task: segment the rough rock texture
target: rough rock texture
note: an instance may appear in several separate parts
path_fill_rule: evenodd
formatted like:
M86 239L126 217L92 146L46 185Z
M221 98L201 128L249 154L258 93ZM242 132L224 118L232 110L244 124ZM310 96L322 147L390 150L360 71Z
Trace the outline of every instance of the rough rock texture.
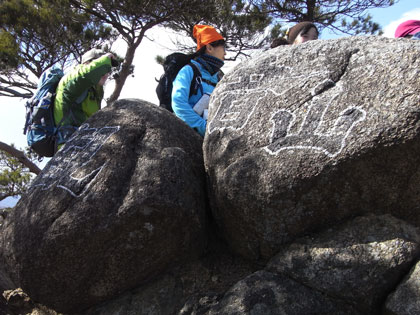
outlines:
M0 315L24 315L64 315L58 313L53 310L48 308L43 305L37 304L33 302L27 294L20 288L17 289L4 291L0 305Z
M22 289L18 288L20 289L11 290L7 290L3 292L3 297L5 300L7 304L8 310L11 314L30 314L35 307L34 303L31 300L27 294L22 291Z
M2 293L5 291L13 289L17 287L11 280L7 273L4 270L3 266L1 264L0 267L0 315L13 315L13 313L10 308L7 301ZM9 209L5 210L6 209L0 209L0 234L4 223L4 221L10 211Z
M133 315L196 314L202 314L219 301L223 295L232 285L259 269L239 257L231 255L227 248L221 241L210 238L209 246L205 254L197 260L184 263L170 270L151 282L136 288L115 299L94 307L83 313L83 315Z
M14 210L7 218L0 237L0 246L5 267L14 281L34 300L62 312L74 312L114 296L138 285L163 271L177 262L199 255L205 246L205 181L201 146L203 141L196 133L173 115L151 104L138 100L120 100L94 115L55 156L36 179L29 193L23 197Z
M360 215L366 213L390 213L420 226L420 110L419 106L420 84L420 42L403 39L389 39L378 37L355 37L335 40L317 41L265 51L242 63L225 76L214 92L210 106L210 115L204 145L204 159L209 181L210 199L213 215L233 250L251 259L269 259L285 244L307 233L319 230L346 219L351 215Z
M341 314L356 315L361 314L352 306L324 295L318 291L307 287L286 277L273 274L266 271L259 271L239 282L225 294L225 296L220 303L209 310L206 314L211 315L223 314L228 315L238 314L269 315L286 314L290 315L313 314Z
M420 314L420 262L418 262L408 276L388 298L386 302L385 315L411 315Z
M351 304L363 314L374 314L380 309L386 297L397 285L415 262L420 253L420 231L409 224L388 215L378 216L359 217L342 226L338 226L312 238L305 238L295 242L283 250L269 263L267 270L273 273L285 275L306 286Z
M12 281L8 275L3 269L4 268L0 267L0 296L2 291L13 289L17 287Z
M379 314L383 308L386 297L406 275L419 255L420 249L420 234L419 229L389 215L376 216L372 215L356 218L346 223L310 237L300 239L285 248L262 270L252 273L252 266L226 252L214 249L199 260L174 269L163 275L158 280L125 294L117 299L91 309L82 315L137 315L174 314L186 315L247 314L257 315L284 314ZM399 304L401 314L417 314L408 312L415 301L416 291L412 290L411 303L405 304L405 298Z

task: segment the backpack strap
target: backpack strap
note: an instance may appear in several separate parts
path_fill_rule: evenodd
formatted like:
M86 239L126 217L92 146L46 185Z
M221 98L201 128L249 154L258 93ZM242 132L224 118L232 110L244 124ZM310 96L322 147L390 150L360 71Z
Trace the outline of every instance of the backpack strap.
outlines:
M57 146L67 140L68 137L64 134L66 133L64 129L68 129L67 131L71 130L73 131L67 132L70 136L76 129L77 131L78 127L70 126L64 126L62 125L64 121L66 118L70 117L74 124L75 118L71 106L63 116L59 123L57 124L56 129L54 135L60 141L56 141L56 146ZM89 89L87 89L76 99L75 104L80 105L88 95Z
M214 87L216 87L217 83L215 83L209 80L205 79L202 78L201 81L206 83Z
M200 70L194 63L191 62L187 64L192 67L194 73L193 78L191 82L190 88L190 92L189 97L196 94L198 90L199 88L202 94L203 94L202 82L204 82L214 87L216 87L217 83L215 83L209 80L202 78ZM218 81L220 81L220 78L218 74Z
M62 125L62 124L66 118L70 116L74 124L75 120L75 118L71 106L66 113L65 113L60 121L57 125L57 131L59 130ZM80 105L88 95L88 93L89 89L87 89L76 99L75 104Z
M88 95L88 93L89 89L85 90L76 100L76 104L80 105Z
M200 70L194 63L191 62L187 64L193 69L193 78L191 82L190 89L189 97L196 94L198 90L199 87L200 89L200 90L203 94L202 82L202 78Z

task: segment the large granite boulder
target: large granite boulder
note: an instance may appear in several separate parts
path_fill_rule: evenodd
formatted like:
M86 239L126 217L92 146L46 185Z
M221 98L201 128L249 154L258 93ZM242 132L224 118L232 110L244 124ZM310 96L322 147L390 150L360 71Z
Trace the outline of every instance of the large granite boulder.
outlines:
M210 114L204 145L204 159L209 181L210 200L213 215L224 236L235 251L251 259L269 259L285 244L307 233L328 227L353 215L368 213L390 213L420 226L420 172L418 166L420 162L420 109L419 105L420 85L420 42L403 39L389 39L378 37L353 37L326 41L313 41L294 46L284 46L262 52L241 63L222 80L212 95Z
M34 182L28 194L22 197L15 209L7 218L0 237L1 256L6 270L14 281L36 302L40 302L61 312L75 312L116 295L140 284L180 261L199 255L205 246L205 215L206 207L204 170L202 156L202 139L190 128L170 113L146 102L132 99L118 101L91 117L47 165Z

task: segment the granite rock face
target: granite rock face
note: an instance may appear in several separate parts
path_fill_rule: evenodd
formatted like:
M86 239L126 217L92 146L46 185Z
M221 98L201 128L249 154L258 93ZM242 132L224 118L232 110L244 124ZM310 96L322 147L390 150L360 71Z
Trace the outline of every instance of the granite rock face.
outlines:
M354 307L341 301L324 295L318 291L307 287L287 277L270 273L266 271L258 271L239 282L229 290L219 304L210 309L206 314L211 315L221 314L230 315L244 314L267 315L287 314L289 315L312 314L347 314L362 315Z
M212 95L208 128L204 144L204 159L209 181L209 198L214 218L233 250L250 259L269 259L285 244L301 236L343 221L351 216L369 213L390 213L420 226L420 172L418 168L420 161L420 111L419 106L420 84L420 43L415 41L369 37L354 37L324 41L313 41L294 46L283 46L263 52L240 64L225 76Z
M34 300L62 312L75 312L121 293L140 284L175 263L200 254L205 246L205 180L201 147L203 139L173 115L151 104L135 99L118 101L93 116L55 156L36 179L27 195L23 197L14 210L7 218L1 234L0 243L5 267L14 282L19 286Z
M359 217L344 224L330 229L313 237L300 239L284 249L270 261L266 269L275 274L285 275L306 286L352 305L362 314L375 314L382 306L383 302L393 289L394 290L418 259L420 252L420 230L389 215Z
M385 314L403 315L409 315L420 314L420 262L418 262L404 280L388 298L386 302L385 309Z

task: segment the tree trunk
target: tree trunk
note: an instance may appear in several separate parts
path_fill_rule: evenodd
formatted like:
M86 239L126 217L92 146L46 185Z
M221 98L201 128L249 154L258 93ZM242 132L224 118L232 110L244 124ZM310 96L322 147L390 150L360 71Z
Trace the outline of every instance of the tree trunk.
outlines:
M124 61L122 65L122 68L116 81L115 87L113 92L107 101L108 104L111 103L119 98L121 92L126 80L130 73L130 68L133 62L134 57L136 49L137 49L138 45L136 42L135 44L131 44L127 49Z
M306 21L310 21L313 22L315 17L315 8L316 4L315 0L307 0L306 5L307 3L307 12Z

